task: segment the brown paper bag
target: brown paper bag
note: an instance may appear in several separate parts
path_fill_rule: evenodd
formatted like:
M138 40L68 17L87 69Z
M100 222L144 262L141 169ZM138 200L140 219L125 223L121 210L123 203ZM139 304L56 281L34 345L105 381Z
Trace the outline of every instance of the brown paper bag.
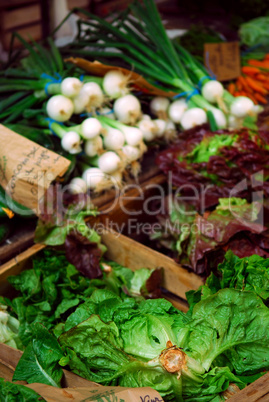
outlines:
M97 61L92 62L81 58L75 58L71 57L66 60L74 64L83 69L87 72L94 75L102 77L109 71L114 70L119 70L130 79L130 81L134 86L136 88L147 94L152 95L168 97L172 97L176 95L176 92L169 91L164 91L158 88L151 84L146 80L139 74L130 70L121 67L115 66L106 65L101 63Z
M26 386L35 391L48 402L63 402L72 401L80 402L84 401L93 402L164 402L158 392L148 387L140 388L109 387L87 387L69 388L61 389L42 384L31 384Z

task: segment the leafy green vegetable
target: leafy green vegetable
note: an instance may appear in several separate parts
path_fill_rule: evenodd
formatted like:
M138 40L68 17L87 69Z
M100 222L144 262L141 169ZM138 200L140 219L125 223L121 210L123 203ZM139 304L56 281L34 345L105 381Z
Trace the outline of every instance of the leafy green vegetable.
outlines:
M252 292L229 289L221 289L216 293L202 300L194 306L190 323L188 325L190 330L186 350L191 356L200 361L204 368L208 370L216 358L223 354L227 357L237 374L242 375L253 374L264 370L269 369L269 352L268 348L269 334L269 310L263 303L261 299Z
M7 310L7 306L0 304L0 342L8 345L15 348L21 348L21 342L18 335L19 329L19 325L20 325L18 320L10 315L6 310Z
M159 245L166 247L174 252L174 257L178 259L184 265L192 269L199 274L209 274L216 266L215 261L220 261L224 258L225 250L232 249L240 255L240 253L248 253L248 247L237 249L237 243L233 244L234 236L242 236L246 243L248 239L247 235L253 234L262 236L264 232L266 242L266 234L264 225L260 223L258 218L262 205L257 202L249 203L244 199L233 197L228 198L220 198L216 209L212 211L207 211L202 215L195 213L194 207L183 202L180 198L171 200L167 214L158 215L157 217L161 227L155 232L154 224L150 238L157 241ZM261 252L265 252L261 248L255 247ZM255 242L251 247L251 251L255 246Z
M211 156L215 156L218 155L219 151L222 147L228 147L232 145L236 141L237 137L236 135L226 134L219 134L212 137L205 136L199 144L193 149L191 153L189 153L187 157L190 163L195 163L208 162Z
M269 16L263 16L265 17L260 17L249 21L241 25L239 32L240 38L242 43L250 47L259 45L262 46L269 46L269 34L268 30L269 20Z
M1 402L3 401L14 402L35 402L45 400L33 390L22 385L11 383L13 382L6 381L2 378L0 378L0 398Z
M146 296L155 297L160 294L161 274L160 270L144 269L133 272L129 269L112 262L101 262L102 278L92 280L81 275L75 267L68 262L63 252L46 249L33 258L33 268L22 272L18 275L9 277L8 280L15 289L21 293L18 297L14 298L9 304L18 317L20 323L19 336L26 347L32 336L32 324L39 322L43 323L47 329L55 330L58 335L62 332L62 323L69 325L76 325L97 311L96 306L89 298L96 289L107 289L111 297L120 300L130 295L137 297ZM103 305L103 315L105 312L105 305ZM102 295L107 294L103 291Z
M269 297L269 260L261 257L257 255L253 255L249 257L240 258L232 253L234 252L229 250L226 254L223 262L218 265L217 277L213 272L207 279L205 285L203 285L196 291L193 290L186 293L187 299L191 308L199 301L215 293L220 289L229 288L241 290L252 291L262 299L266 305L268 305Z
M63 357L63 353L55 337L49 333L49 331L41 324L37 323L32 326L33 330L32 338L30 342L18 363L14 372L13 381L19 381L23 380L29 383L42 383L53 386L60 387L60 382L63 374L62 370L58 364L59 360Z

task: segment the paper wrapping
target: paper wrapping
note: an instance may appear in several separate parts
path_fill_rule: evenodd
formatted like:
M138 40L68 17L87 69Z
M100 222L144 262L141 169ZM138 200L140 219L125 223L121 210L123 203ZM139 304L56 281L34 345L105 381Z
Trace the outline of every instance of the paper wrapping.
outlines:
M137 90L140 90L146 94L158 96L171 97L176 96L177 92L168 91L164 91L158 88L151 84L146 80L139 74L135 72L121 67L115 66L106 65L101 63L97 61L92 62L81 58L74 58L72 57L65 60L72 63L83 69L90 74L102 77L109 71L114 70L118 70L128 77L132 85L134 85Z
M148 387L140 388L109 387L82 387L61 389L43 384L31 384L26 386L35 391L48 402L62 402L73 401L80 402L84 401L91 402L164 402L158 392Z
M0 184L14 200L38 213L38 204L41 199L52 182L59 176L61 176L67 171L70 161L63 157L33 142L0 124Z

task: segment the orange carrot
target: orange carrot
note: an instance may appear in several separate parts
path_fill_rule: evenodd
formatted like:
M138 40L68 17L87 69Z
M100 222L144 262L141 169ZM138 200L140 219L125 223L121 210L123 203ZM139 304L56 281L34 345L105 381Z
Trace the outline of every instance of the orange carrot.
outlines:
M235 84L231 82L228 86L228 91L232 94L230 95L234 95L236 89Z
M240 93L241 92L235 91L234 94L235 97L240 96L241 96Z
M247 74L251 74L249 75L255 74L259 74L260 72L260 70L258 68L250 66L243 66L241 69L242 73Z
M238 79L236 83L236 85L239 91L242 91L243 87L242 84L239 79Z
M267 94L267 90L264 88L257 82L251 78L247 76L245 77L246 81L251 88L255 91L261 93L259 94L265 95Z
M259 93L258 92L254 92L256 93L254 94L256 99L260 102L258 103L266 104L268 103L266 98Z
M250 59L249 61L248 59L248 64L251 66L258 67L262 68L269 69L269 59L267 60L262 61L254 60Z
M241 83L244 90L248 92L252 92L252 90L248 84L245 79L245 77L241 76L239 76L238 79Z
M264 88L269 91L269 82L267 81L268 82L263 82L262 84L263 88Z
M267 79L267 77L263 74L257 74L255 78L260 81L266 81Z

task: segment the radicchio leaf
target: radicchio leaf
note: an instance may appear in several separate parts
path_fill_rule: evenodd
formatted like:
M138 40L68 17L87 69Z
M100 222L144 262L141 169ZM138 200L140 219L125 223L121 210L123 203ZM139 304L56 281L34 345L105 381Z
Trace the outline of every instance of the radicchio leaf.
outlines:
M68 261L74 265L82 274L89 278L97 278L102 277L102 272L100 266L100 260L102 255L102 251L98 246L98 244L90 241L84 236L76 230L72 230L67 236L65 242L66 257Z
M170 147L158 155L156 163L165 174L170 174L174 185L180 188L180 192L182 196L189 197L190 202L195 206L198 211L202 212L217 205L219 198L223 198L233 196L245 198L251 201L250 197L253 190L256 192L261 191L265 197L269 197L269 131L260 130L256 133L244 129L232 132L225 130L220 130L212 133L207 125L203 125L183 132L179 136L177 141ZM219 148L212 153L207 162L203 162L197 163L193 157L198 146L205 145L213 138L223 135L228 136L232 136L233 140L229 146L223 146ZM243 183L243 188L238 187L238 183ZM260 172L262 172L264 179L259 177ZM255 180L253 176L255 174L259 175Z

